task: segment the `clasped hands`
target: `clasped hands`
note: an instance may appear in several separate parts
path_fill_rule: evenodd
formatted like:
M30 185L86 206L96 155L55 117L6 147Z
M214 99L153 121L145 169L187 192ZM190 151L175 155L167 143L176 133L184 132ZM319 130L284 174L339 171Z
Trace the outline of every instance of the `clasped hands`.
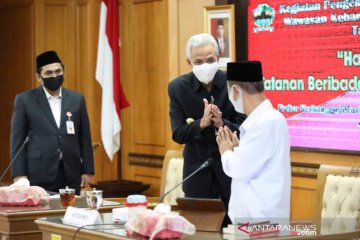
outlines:
M233 151L234 147L237 147L239 144L239 140L237 136L237 132L236 131L232 132L228 127L224 125L222 118L222 113L216 105L208 103L207 99L203 98L204 106L204 112L203 117L202 117L200 122L200 126L202 129L207 127L211 125L211 122L213 122L215 127L218 129L216 140L218 144L219 148L219 151L221 155L225 152L229 150Z
M203 129L211 125L211 122L213 122L215 127L218 129L223 126L222 113L216 105L207 103L209 102L205 98L203 99L204 105L204 113L202 119L201 117L200 126Z
M219 147L219 151L221 155L227 151L229 151L227 150L233 151L234 147L235 147L239 146L239 140L236 131L232 132L227 126L223 127L220 127L218 131L218 134L216 138L217 143Z

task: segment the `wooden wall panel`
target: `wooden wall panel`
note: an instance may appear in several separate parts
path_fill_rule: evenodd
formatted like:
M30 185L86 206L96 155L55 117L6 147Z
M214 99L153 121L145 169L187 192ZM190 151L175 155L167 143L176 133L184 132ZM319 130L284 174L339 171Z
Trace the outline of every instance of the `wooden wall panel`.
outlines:
M159 196L161 179L161 168L157 168L151 169L149 167L145 167L137 166L134 171L134 180L137 181L145 182L146 183L151 184L151 187L144 193L148 196Z
M293 150L292 152L291 150L291 161L297 163L323 164L337 165L352 166L360 166L360 155L342 153L338 153L316 152L309 152L297 150Z
M132 107L133 117L133 124L134 148L135 152L139 152L155 154L164 154L166 141L165 130L164 125L167 120L165 111L166 105L166 88L165 84L167 76L167 63L166 48L167 42L165 25L166 21L166 8L165 1L145 1L133 5L133 40L134 44L133 53L133 90L134 90Z
M308 220L312 220L314 215L316 186L316 179L314 178L296 177L292 177L291 200L291 220L293 221Z
M180 22L179 15L179 4L178 0L169 0L168 3L168 14L167 12L168 18L168 39L169 45L168 49L169 67L169 73L168 82L174 79L180 75L179 62L180 61L179 56L179 20ZM170 109L169 105L168 94L166 93L167 97L166 102L167 102L165 112L167 113L166 118L168 119L165 126L166 132L166 149L170 149L177 150L183 146L172 141L172 135L170 122L169 115L169 109Z
M56 3L52 1L51 3L45 3L44 8L44 20L45 36L43 36L45 40L45 48L50 49L54 48L59 52L57 53L62 55L64 60L68 60L67 58L67 54L66 47L70 46L67 41L68 31L67 27L70 27L69 20L70 13L67 5L65 1L59 1Z
M152 185L147 194L154 195L158 195L160 186L161 168L150 166L141 166L131 163L132 159L142 159L152 162L153 156L164 155L167 148L167 144L169 140L167 124L169 120L168 115L167 84L169 80L168 33L168 0L155 0L137 1L134 0L130 1L122 1L121 30L121 76L124 89L127 97L130 102L130 108L122 111L122 150L121 154L122 170L122 176L126 179L139 180ZM143 154L150 156L148 160ZM132 154L131 159L128 154Z
M90 56L91 49L89 45L91 36L90 35L90 6L88 1L78 1L76 5L76 32L76 62L76 79L78 79L76 86L76 89L87 96L92 95L92 88L94 81L89 80L94 78L94 72L92 68ZM92 115L89 114L89 117L92 118Z
M38 27L44 27L44 44L45 50L55 50L57 51L65 66L65 76L64 87L71 89L76 90L77 83L77 79L75 73L75 52L75 17L73 5L73 1L55 0L46 0L43 6L44 7L43 26Z
M163 82L167 80L167 58L166 54L167 48L166 27L166 1L159 1L121 1L120 23L121 43L121 77L124 90L127 97L130 103L130 108L122 111L122 116L121 120L123 128L121 134L122 143L121 156L122 175L124 179L138 180L142 180L153 185L148 192L152 194L156 192L156 187L160 183L159 179L160 175L156 173L158 169L150 167L141 167L130 164L129 153L142 154L164 154L166 141L165 132L165 100L166 94ZM155 173L155 176L151 176L150 173Z
M0 28L1 32L0 43L0 104L0 121L2 125L0 129L0 150L1 154L0 161L0 174L4 171L10 161L9 151L10 147L10 125L14 99L16 94L31 88L33 84L34 74L34 61L32 59L34 49L33 42L34 33L32 24L34 20L34 7L32 1L14 0L16 1L4 1L0 2ZM3 181L11 181L10 172L6 176Z

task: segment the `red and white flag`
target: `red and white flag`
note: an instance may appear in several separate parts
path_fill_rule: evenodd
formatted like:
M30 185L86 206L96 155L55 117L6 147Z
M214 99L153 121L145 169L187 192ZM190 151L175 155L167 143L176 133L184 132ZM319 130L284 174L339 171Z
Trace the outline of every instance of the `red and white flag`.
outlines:
M101 5L99 36L97 61L96 72L96 78L102 87L102 98L101 121L101 134L104 147L109 159L112 160L114 154L120 149L120 132L121 128L120 115L120 109L130 106L121 88L120 75L119 40L118 7L118 0L102 0Z

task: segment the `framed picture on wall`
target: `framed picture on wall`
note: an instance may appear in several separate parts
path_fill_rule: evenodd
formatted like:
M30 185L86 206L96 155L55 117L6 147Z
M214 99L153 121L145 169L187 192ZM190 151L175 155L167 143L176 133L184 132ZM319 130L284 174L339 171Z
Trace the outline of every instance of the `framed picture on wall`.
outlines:
M226 69L227 62L236 61L236 57L235 40L235 28L234 9L234 5L221 5L219 6L209 6L204 8L204 20L205 32L211 34L215 39L218 45L219 51L219 64L221 69Z

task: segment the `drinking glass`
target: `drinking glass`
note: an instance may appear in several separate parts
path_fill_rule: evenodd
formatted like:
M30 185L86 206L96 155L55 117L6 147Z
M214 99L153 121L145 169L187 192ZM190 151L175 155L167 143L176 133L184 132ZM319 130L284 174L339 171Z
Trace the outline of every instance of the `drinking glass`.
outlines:
M66 188L62 189L59 189L60 199L61 205L64 207L70 206L74 205L75 201L75 189L69 188L67 185Z
M101 190L96 190L94 187L94 189L90 191L86 191L87 205L88 203L89 208L93 209L97 209L96 210L101 206L103 197L103 191Z

